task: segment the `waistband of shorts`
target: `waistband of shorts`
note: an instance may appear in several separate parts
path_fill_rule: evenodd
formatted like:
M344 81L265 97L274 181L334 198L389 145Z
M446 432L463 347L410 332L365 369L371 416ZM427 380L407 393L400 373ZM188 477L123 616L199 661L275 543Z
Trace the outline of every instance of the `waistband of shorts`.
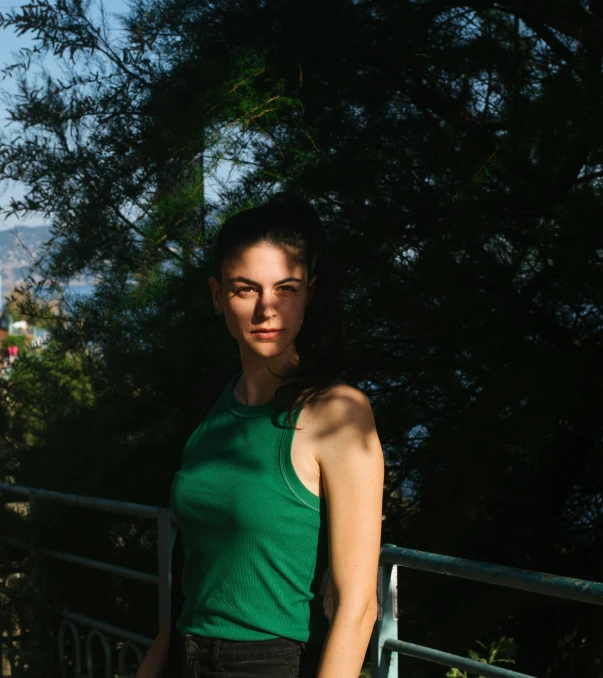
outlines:
M288 657L298 655L304 650L306 642L281 637L272 639L252 641L243 641L205 637L186 633L183 637L188 657L208 655L228 661L281 657Z

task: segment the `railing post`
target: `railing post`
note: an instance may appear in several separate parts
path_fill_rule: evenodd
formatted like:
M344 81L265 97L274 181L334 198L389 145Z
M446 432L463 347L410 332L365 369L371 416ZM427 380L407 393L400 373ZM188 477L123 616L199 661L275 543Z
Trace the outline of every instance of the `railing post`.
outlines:
M371 639L371 678L398 678L398 653L389 651L383 647L385 641L389 638L398 639L397 610L397 566L382 562L379 568L378 587L378 600L379 606L378 615ZM383 546L394 546L387 544Z
M167 508L159 508L157 513L158 535L158 562L159 586L159 629L161 629L166 618L170 611L171 605L171 563L172 551L175 539L175 529L171 522L171 509Z

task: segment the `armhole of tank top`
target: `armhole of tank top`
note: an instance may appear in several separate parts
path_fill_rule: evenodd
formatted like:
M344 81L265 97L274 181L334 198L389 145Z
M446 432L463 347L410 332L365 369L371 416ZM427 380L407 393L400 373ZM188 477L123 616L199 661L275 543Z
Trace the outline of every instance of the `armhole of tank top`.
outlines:
M302 503L316 511L321 512L326 506L326 500L316 495L307 488L299 478L293 466L291 455L292 444L295 431L287 426L283 428L279 446L279 461L281 472L286 483L290 490ZM340 376L338 380L348 385L350 384ZM299 418L299 412L294 421L296 425Z
M308 489L299 478L293 466L291 458L291 450L295 430L284 425L280 438L279 451L279 462L282 475L285 482L290 490L298 500L308 507L320 513L323 500ZM298 416L293 423L297 424Z

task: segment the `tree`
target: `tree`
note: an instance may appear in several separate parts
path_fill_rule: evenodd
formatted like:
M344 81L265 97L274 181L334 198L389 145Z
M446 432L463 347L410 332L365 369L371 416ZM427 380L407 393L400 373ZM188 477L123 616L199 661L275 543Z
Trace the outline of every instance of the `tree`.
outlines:
M93 341L101 353L98 408L89 416L108 422L104 449L122 449L127 460L152 458L147 440L162 440L146 480L159 477L168 444L175 455L194 416L194 386L177 375L202 373L226 338L211 321L204 266L208 232L227 211L251 204L284 184L314 199L346 264L346 308L350 349L348 380L362 386L373 400L382 442L406 494L403 506L388 504L384 540L417 548L594 579L603 571L600 456L602 435L601 285L601 49L603 35L601 3L388 1L315 3L247 2L188 3L138 2L123 20L126 36L114 44L77 3L43 3L4 16L0 24L40 32L39 46L74 59L69 78L47 78L40 89L23 78L13 115L23 141L7 138L0 148L2 176L26 179L30 194L8 210L37 209L53 215L56 237L49 247L47 277L53 283L85 270L101 277L94 301L70 310L55 330L58 344L82 352ZM401 580L401 638L464 654L477 638L488 643L502 634L518 639L517 670L538 675L596 674L601 661L601 617L584 607L466 583L437 581L407 572ZM200 191L223 160L237 170L227 183L214 173L215 199ZM442 675L435 666L401 661L405 677ZM166 498L166 487L150 483L152 496ZM110 468L110 455L98 450L99 467Z

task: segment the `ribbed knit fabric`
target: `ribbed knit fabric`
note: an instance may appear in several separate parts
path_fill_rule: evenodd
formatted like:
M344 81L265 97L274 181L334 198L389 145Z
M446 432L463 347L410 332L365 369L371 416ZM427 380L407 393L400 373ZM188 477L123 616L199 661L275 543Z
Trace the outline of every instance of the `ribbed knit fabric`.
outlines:
M293 467L290 454L294 430L285 426L287 413L276 413L274 400L258 406L245 405L234 397L233 386L242 373L238 372L227 383L216 403L185 444L182 469L175 474L171 490L171 505L179 523L184 543L185 559L181 586L186 599L176 627L183 633L233 640L260 640L281 637L322 643L329 627L319 591L328 562L326 503L302 484ZM292 418L297 424L299 409Z

